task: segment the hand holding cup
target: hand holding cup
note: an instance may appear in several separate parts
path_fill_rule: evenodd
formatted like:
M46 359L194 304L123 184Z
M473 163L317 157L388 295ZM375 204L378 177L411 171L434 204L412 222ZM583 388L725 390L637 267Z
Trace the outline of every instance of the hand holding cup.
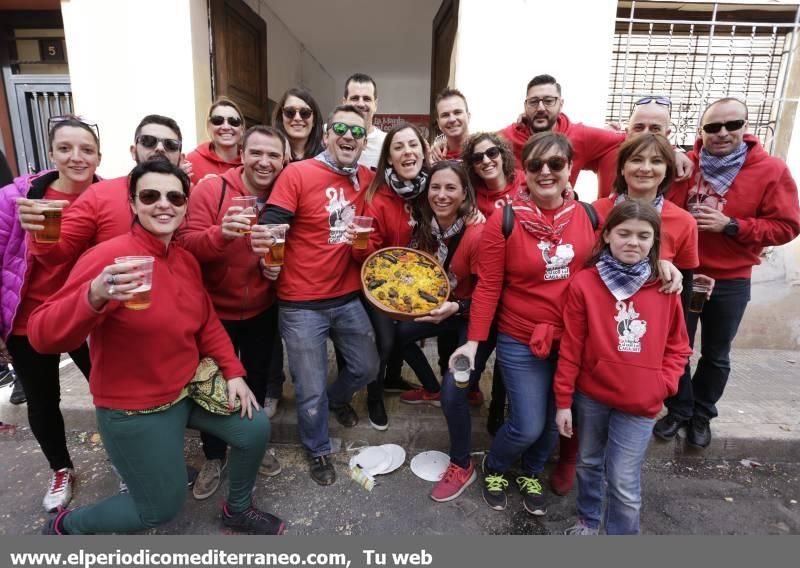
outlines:
M141 286L145 278L145 274L137 263L131 262L117 263L106 266L103 270L91 283L89 293L89 302L96 311L102 309L108 301L128 301L134 298L132 292Z
M223 237L227 240L231 240L243 237L245 233L251 230L250 224L248 218L242 214L243 207L239 206L231 206L226 212L222 220L221 227Z
M45 211L57 209L62 210L69 205L69 201L63 200L42 200L19 197L16 200L20 222L22 229L35 235L45 230Z

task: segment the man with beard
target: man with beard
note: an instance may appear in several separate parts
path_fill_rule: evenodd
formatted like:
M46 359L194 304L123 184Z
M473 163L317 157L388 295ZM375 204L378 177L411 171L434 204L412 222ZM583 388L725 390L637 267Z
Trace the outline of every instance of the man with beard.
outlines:
M466 99L462 92L457 89L448 87L438 94L435 101L436 119L439 130L444 134L445 139L443 144L435 144L431 153L431 162L436 162L442 160L459 160L465 143L469 137L469 124L470 116Z
M381 149L386 133L380 129L375 127L373 123L373 117L377 110L378 97L377 92L377 86L373 78L363 73L355 73L346 80L342 105L351 105L355 107L364 115L367 126L367 142L364 150L359 158L358 163L372 169L376 168Z

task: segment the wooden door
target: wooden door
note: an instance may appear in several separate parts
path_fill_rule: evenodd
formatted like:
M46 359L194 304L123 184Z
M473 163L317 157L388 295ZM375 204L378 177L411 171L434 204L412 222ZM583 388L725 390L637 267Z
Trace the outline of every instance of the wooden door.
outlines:
M431 118L430 131L432 139L436 134L436 113L434 103L437 94L450 84L451 61L457 28L459 7L459 0L443 0L433 22L431 70L430 114Z
M212 52L212 89L214 97L225 96L236 102L243 111L248 126L268 123L267 66L267 23L242 0L210 0Z

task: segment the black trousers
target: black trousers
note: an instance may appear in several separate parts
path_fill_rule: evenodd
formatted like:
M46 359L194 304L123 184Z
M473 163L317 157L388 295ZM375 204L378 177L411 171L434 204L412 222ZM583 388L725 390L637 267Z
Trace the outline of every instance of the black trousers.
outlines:
M60 409L60 389L59 370L60 354L44 354L37 351L30 345L27 336L13 335L8 338L7 347L13 359L12 363L17 377L21 382L27 401L27 409L29 424L33 433L52 469L73 468L73 464L67 447L64 421ZM88 346L85 342L78 349L69 353L71 357L88 381L90 373L90 360Z

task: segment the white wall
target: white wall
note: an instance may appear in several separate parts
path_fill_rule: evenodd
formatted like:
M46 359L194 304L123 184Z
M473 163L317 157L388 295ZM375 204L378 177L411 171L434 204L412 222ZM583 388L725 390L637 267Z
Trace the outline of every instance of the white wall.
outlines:
M403 114L429 114L430 76L395 76L388 73L372 75L378 85L379 93L379 100L378 113ZM341 79L342 87L345 79Z

